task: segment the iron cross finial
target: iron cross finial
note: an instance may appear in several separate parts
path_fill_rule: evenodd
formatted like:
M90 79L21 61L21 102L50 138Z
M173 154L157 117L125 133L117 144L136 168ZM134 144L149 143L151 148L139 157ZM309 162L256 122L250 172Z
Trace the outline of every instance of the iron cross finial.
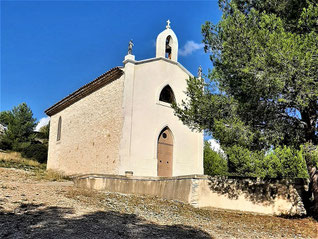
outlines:
M198 78L202 78L202 69L201 64L198 69Z
M170 23L171 23L169 19L168 18L167 23L166 29L170 29Z

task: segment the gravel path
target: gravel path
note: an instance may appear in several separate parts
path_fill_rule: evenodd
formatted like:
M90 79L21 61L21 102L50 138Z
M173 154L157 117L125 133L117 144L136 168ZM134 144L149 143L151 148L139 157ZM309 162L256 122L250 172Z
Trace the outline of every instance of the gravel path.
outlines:
M161 199L154 197L127 195L113 193L88 191L74 188L72 182L52 182L35 179L30 172L20 170L0 168L0 238L141 238L318 238L318 223L312 219L287 219L276 217L213 209L208 210L196 209L188 205L173 201Z

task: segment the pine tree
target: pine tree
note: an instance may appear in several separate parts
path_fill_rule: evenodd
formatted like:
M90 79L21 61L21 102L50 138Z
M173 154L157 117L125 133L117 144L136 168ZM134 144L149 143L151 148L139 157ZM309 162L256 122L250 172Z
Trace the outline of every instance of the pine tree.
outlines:
M315 155L318 142L318 26L318 6L315 1L293 0L236 0L230 1L220 0L219 4L223 12L222 20L216 24L206 22L202 27L205 49L209 54L214 67L209 74L210 82L206 84L198 79L192 78L188 79L188 88L186 93L189 99L178 106L174 105L176 115L191 128L210 131L221 144L222 148L242 147L254 151L267 150L285 145L298 149L305 145L307 168L310 177L315 203L314 210L318 211L318 162L307 155Z
M10 111L6 111L0 112L0 123L6 126L7 129L0 139L1 144L1 148L10 150L21 151L25 148L29 146L35 137L34 128L36 124L36 120L33 116L31 109L27 105L26 103L23 103L15 107Z

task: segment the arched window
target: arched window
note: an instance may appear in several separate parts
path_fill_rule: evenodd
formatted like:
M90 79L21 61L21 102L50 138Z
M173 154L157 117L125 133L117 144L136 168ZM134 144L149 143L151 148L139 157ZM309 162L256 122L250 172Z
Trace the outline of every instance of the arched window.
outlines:
M172 43L172 39L170 35L168 36L167 36L166 40L165 57L169 59L171 59L171 54L172 50L171 49Z
M170 86L168 85L166 86L162 89L162 90L160 94L159 101L161 101L172 104L173 103L175 102L175 97L173 92Z
M57 136L57 140L58 142L61 138L61 133L62 119L60 115L58 122Z

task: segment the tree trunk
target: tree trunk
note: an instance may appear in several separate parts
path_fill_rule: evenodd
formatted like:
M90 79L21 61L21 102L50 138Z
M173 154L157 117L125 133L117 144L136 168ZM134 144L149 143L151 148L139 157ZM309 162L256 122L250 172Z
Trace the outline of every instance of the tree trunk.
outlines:
M304 133L304 138L306 142L310 142L314 144L318 143L317 142L315 131L316 131L315 124L316 126L316 119L311 119L313 118L312 115L308 114L308 112L301 112L302 120L305 124Z
M313 205L311 214L316 218L318 217L318 171L316 167L308 167L310 178L310 185L309 189L312 193L313 197Z
M318 219L318 172L317 165L315 165L315 160L316 162L315 155L315 151L318 150L317 146L309 142L309 143L305 144L304 150L306 163L307 164L307 168L310 180L309 186L309 190L305 200L308 207L307 210L308 215L310 215Z

